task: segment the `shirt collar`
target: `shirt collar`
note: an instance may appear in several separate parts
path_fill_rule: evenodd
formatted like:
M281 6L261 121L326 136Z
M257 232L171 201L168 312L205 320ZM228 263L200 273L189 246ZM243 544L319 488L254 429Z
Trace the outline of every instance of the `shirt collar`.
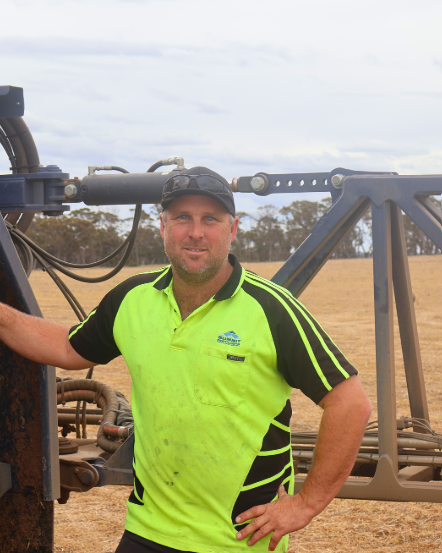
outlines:
M234 254L229 254L228 259L233 268L233 270L229 278L219 291L215 294L214 299L220 301L233 297L239 289L243 279L242 273L243 273L242 267ZM158 290L165 290L171 283L173 275L171 266L170 265L160 278L155 282L154 287Z
M243 271L241 266L237 258L233 254L229 254L228 258L229 262L233 267L233 270L229 278L219 291L215 294L214 299L218 301L222 301L230 298L234 296L237 292L240 287L243 279L242 275Z

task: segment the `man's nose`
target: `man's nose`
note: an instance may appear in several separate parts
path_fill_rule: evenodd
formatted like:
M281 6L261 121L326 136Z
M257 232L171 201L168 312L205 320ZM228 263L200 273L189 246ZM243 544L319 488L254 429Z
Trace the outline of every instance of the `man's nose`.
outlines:
M203 223L199 220L192 220L191 224L189 225L189 229L188 233L190 237L195 238L199 238L203 237L204 233Z

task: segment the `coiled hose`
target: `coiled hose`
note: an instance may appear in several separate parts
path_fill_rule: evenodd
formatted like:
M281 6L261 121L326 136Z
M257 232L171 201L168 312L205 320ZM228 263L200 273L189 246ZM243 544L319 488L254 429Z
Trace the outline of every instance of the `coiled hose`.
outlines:
M60 380L57 384L57 405L63 404L74 401L84 401L97 404L103 410L103 416L97 436L97 443L99 447L105 451L113 453L119 448L122 442L129 437L133 430L130 426L118 426L114 424L120 411L120 403L116 392L109 386L105 384L94 380L84 379L76 380Z

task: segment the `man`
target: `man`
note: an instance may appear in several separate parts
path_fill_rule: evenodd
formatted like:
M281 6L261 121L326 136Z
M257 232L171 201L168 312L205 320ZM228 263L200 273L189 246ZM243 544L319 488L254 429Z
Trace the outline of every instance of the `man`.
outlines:
M116 553L176 552L219 553L244 551L253 544L255 552L287 550L288 533L304 528L336 495L352 468L371 408L352 366L309 313L288 291L242 268L236 259L228 254L238 226L233 197L226 180L210 170L198 167L171 177L165 185L162 199L161 232L171 267L133 276L112 289L84 322L71 329L22 314L4 306L0 314L0 339L29 359L69 369L82 369L124 355L133 380L131 400L135 423L134 489L129 498L125 532ZM293 495L294 478L290 444L290 388L298 387L324 410L312 468L300 494Z

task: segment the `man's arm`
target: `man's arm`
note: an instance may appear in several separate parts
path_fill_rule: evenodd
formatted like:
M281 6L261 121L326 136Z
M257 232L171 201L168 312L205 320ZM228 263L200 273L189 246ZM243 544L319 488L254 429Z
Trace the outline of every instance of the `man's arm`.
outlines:
M39 363L51 365L70 370L82 369L94 366L92 362L85 359L76 352L68 342L69 328L63 325L51 322L41 318L31 316L16 310L0 302L0 340L11 349L26 358Z
M293 496L287 494L281 485L278 491L279 498L271 503L253 507L237 517L236 523L254 518L243 530L237 534L237 539L241 540L253 534L247 545L253 545L263 537L273 532L269 549L273 551L283 536L303 528L330 503L342 487L353 467L371 410L371 405L358 378L353 376L339 384L327 394L319 404L324 410L321 421L315 452L314 461L300 493Z

